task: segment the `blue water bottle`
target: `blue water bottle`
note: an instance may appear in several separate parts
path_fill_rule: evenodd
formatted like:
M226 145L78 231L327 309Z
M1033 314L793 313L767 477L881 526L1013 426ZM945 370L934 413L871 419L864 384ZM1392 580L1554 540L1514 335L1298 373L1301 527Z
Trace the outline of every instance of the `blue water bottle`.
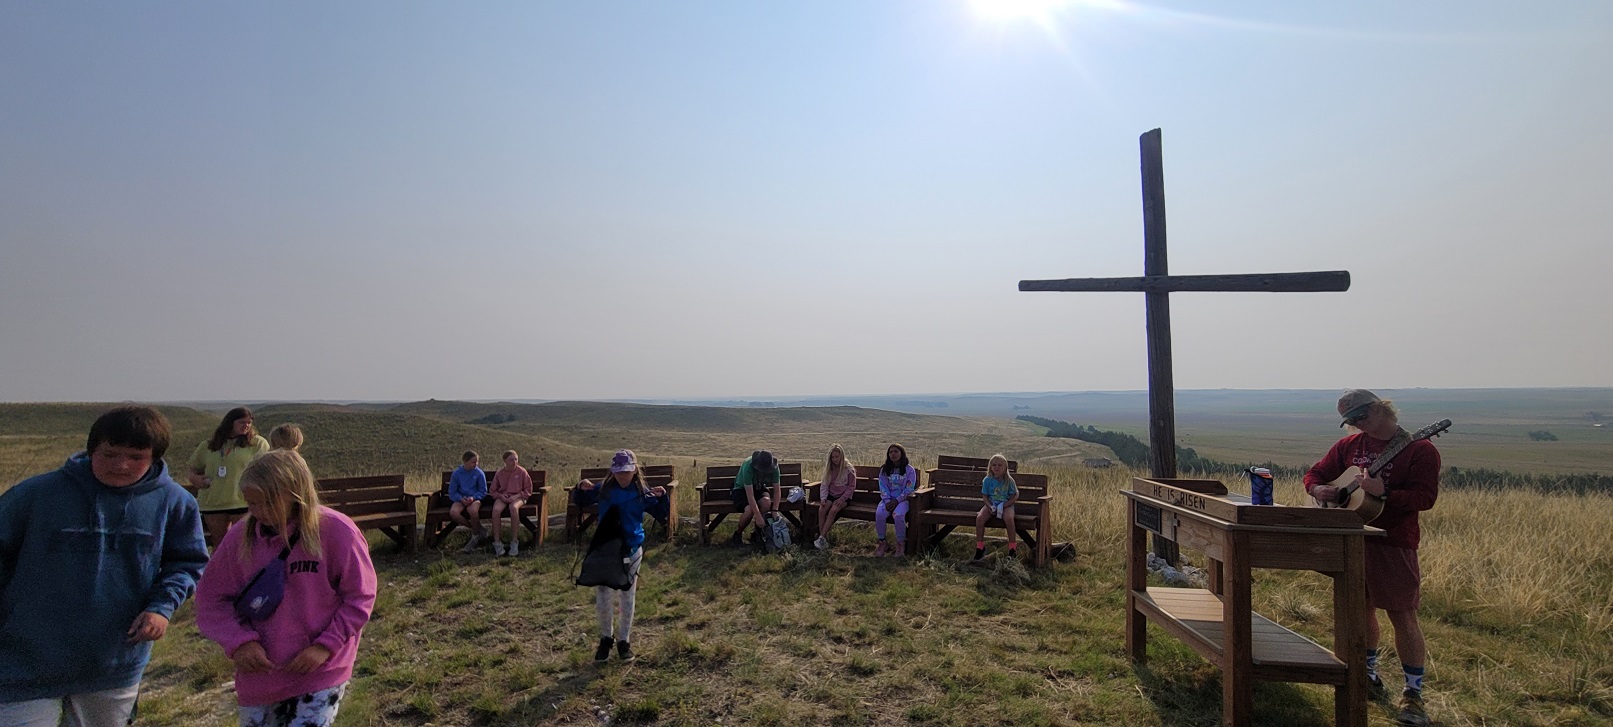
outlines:
M1260 467L1250 467L1246 471L1250 478L1251 486L1251 502L1255 505L1273 505L1273 476L1268 468Z

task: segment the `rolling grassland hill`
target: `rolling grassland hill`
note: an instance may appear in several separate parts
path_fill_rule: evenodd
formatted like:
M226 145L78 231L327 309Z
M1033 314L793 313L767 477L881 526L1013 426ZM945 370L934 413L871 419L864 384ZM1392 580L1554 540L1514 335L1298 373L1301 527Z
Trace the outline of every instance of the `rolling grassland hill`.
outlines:
M1002 450L1050 478L1054 540L1073 542L1079 557L1029 571L994 543L986 561L973 562L971 538L957 534L919 558L872 558L873 536L866 526L836 527L829 552L800 548L770 557L739 548L700 545L694 528L683 527L671 543L651 529L633 639L638 662L594 666L593 594L570 584L577 551L557 539L513 558L457 553L463 534L413 556L378 537L371 539L381 589L340 718L340 725L895 725L1111 725L1173 727L1217 724L1221 709L1217 670L1158 628L1149 628L1149 663L1138 669L1125 657L1122 580L1125 524L1122 490L1139 471L1081 467L1076 456L1108 454L1089 443L1041 437L1039 430L1006 420L909 415L848 407L710 412L701 408L569 403L523 405L424 402L393 406L270 405L257 408L260 429L293 419L308 431L307 454L319 474L405 472L416 490L427 491L468 445L492 457L510 447L549 470L556 486L625 443L653 462L677 462L685 485L697 483L694 464L731 463L758 446L813 468L830 440L848 443L857 462L873 462L889 441L903 442L926 464L939 452L977 455ZM1584 727L1613 724L1613 541L1594 536L1613 529L1613 496L1452 489L1423 520L1423 623L1430 645L1429 705L1437 724ZM188 604L156 647L141 696L141 725L227 725L235 723L231 664L218 647L198 637ZM94 407L65 412L28 408L20 424L0 430L0 472L28 474L54 467L81 442ZM1331 643L1332 603L1328 579L1313 573L1262 571L1253 585L1256 611L1323 644ZM1296 727L1331 724L1332 690L1308 685L1262 684L1256 687L1254 725ZM184 424L171 461L180 461L215 425L218 413L174 411ZM1393 725L1393 711L1381 705L1369 708L1372 727ZM1298 505L1298 486L1281 482L1277 502ZM677 491L683 513L693 512L694 488ZM1392 680L1398 663L1386 638L1385 671Z

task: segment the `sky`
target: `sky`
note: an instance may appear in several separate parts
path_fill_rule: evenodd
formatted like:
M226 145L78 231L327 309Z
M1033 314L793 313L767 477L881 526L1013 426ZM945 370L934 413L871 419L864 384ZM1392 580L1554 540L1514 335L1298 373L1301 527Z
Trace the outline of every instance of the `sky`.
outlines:
M595 399L1142 389L1147 383L1143 298L1135 293L1017 293L1018 280L1142 274L1138 135L1162 128L1171 273L1192 274L1349 270L1354 284L1343 293L1184 293L1171 296L1177 388L1260 388L1613 386L1607 279L1613 262L1613 3L1476 0L1347 3L920 0L777 2L0 2L0 401Z

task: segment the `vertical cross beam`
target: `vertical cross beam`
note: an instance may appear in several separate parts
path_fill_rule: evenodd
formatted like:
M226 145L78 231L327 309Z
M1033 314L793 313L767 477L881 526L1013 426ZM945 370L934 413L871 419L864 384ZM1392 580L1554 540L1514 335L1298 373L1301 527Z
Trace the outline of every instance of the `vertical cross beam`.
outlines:
M1151 473L1155 477L1175 478L1177 474L1174 427L1174 393L1169 294L1164 290L1145 292L1147 344L1148 348ZM1140 136L1145 248L1144 276L1168 276L1166 219L1160 129L1155 129Z
M1167 291L1145 292L1145 323L1147 335L1149 378L1149 434L1151 474L1156 478L1173 478L1177 476L1177 462L1174 427L1174 391L1169 296ZM1155 129L1140 136L1141 172L1145 252L1144 277L1168 276L1166 218L1163 175L1161 130ZM1179 563L1179 549L1175 542L1156 535L1153 540L1155 554L1173 565Z

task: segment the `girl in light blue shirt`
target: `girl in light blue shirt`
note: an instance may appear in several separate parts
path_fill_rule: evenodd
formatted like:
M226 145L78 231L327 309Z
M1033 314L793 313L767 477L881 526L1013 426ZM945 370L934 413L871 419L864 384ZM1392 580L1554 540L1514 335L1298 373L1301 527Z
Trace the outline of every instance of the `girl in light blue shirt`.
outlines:
M982 483L982 493L984 505L978 513L976 523L976 545L975 560L981 560L985 554L985 528L987 523L995 518L1000 520L1007 530L1008 549L1011 557L1017 555L1017 536L1014 520L1015 516L1014 505L1018 496L1017 486L1008 470L1008 460L1002 453L991 456L988 465L988 473Z

